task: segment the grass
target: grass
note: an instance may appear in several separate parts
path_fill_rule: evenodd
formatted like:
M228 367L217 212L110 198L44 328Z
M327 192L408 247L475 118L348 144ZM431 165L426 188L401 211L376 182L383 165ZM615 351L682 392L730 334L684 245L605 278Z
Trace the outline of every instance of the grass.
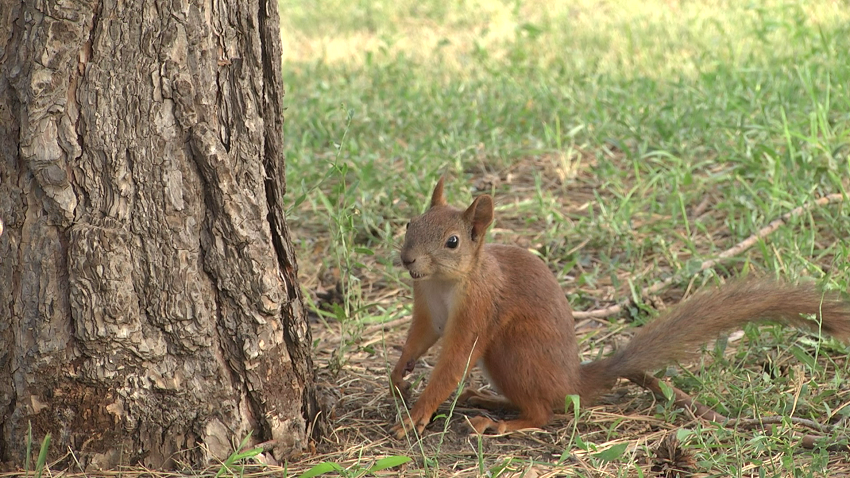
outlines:
M421 444L392 441L387 432L397 412L387 393L386 369L397 358L406 325L380 328L410 315L410 286L395 259L408 218L421 212L438 177L446 174L448 199L459 206L481 192L495 194L498 213L489 240L532 248L547 262L576 310L593 310L633 297L635 305L611 320L578 322L586 360L611 349L630 327L699 289L733 277L754 274L820 282L826 287L849 290L850 208L846 203L816 208L796 218L747 251L700 273L696 268L790 210L825 194L846 193L850 179L850 9L838 1L549 1L280 0L283 28L289 221L298 249L300 278L315 313L316 360L321 378L340 394L333 434L318 445L321 453L289 468L301 471L326 460L347 467L399 454L415 458L403 470L410 475L488 474L495 476L542 476L567 471L585 475L652 476L658 448L667 434L682 435L680 444L694 460L690 471L718 476L826 476L850 468L846 454L800 450L790 426L778 427L771 435L751 430L731 431L700 420L631 386L609 405L581 409L576 422L567 414L542 431L500 437L466 438L461 408L443 435L433 425ZM838 425L841 437L850 434L850 368L846 346L777 327L747 328L744 335L714 344L698 363L670 371L673 383L729 417L797 416ZM651 284L672 275L677 279L656 297L642 294Z

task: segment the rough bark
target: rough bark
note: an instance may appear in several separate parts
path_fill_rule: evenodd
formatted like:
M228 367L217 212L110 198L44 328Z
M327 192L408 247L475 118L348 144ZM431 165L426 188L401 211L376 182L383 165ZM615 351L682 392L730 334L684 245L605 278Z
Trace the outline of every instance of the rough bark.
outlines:
M233 445L252 431L254 441L275 440L278 459L301 451L306 445L317 410L309 351L310 339L296 277L297 269L281 203L285 188L282 146L282 96L277 0L0 0L0 214L6 225L0 240L0 460L22 465L28 422L36 441L51 432L56 456L71 448L84 467L200 465L231 453Z

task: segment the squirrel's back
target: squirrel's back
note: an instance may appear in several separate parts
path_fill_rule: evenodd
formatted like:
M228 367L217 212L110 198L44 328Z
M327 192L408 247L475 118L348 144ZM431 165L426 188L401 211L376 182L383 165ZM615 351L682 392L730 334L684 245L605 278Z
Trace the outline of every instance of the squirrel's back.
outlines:
M514 245L492 244L485 244L485 252L494 259L500 269L503 282L500 287L503 297L524 301L521 303L533 308L551 302L555 302L564 319L572 322L571 308L559 284L545 263L538 257L527 250Z

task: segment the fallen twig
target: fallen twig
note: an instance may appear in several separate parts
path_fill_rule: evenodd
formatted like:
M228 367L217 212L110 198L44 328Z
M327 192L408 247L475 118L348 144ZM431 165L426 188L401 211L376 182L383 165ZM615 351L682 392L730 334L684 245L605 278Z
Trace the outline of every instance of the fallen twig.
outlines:
M841 202L845 199L843 193L834 193L798 207L788 212L771 222L756 233L727 250L719 254L716 258L707 260L701 263L698 273L712 267L722 260L735 256L745 251L786 223L789 219L813 208L823 206L833 202ZM574 311L573 315L575 319L592 318L604 318L620 313L629 301L622 302L605 308L589 311ZM654 294L671 285L679 275L676 274L654 284L645 290L645 294Z
M807 427L825 434L833 432L833 427L798 417L791 417L773 416L754 419L730 419L710 408L698 402L683 391L672 385L666 384L673 393L673 400L675 404L692 412L695 417L709 420L717 423L724 427L733 429L741 427L759 429L769 436L772 432L770 425L781 424L787 421L793 424ZM651 391L661 398L665 397L660 380L648 374L626 377L631 381ZM823 436L808 434L801 434L801 440L800 444L803 448L814 449ZM824 447L829 451L850 451L850 445L834 443Z

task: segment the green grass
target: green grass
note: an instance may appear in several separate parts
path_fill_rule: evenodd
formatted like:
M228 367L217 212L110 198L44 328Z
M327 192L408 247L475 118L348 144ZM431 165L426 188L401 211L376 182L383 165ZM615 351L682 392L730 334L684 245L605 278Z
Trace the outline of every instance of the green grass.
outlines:
M724 278L753 273L812 280L846 291L850 282L850 205L830 205L796 217L749 251L697 275L695 266L736 244L791 209L828 193L845 193L850 181L850 10L843 2L823 1L545 1L280 0L283 29L289 222L299 251L300 277L308 294L340 285L344 299L322 315L329 327L344 334L334 360L343 369L366 324L404 317L410 309L408 284L393 261L408 218L421 212L439 175L448 175L448 200L461 205L482 192L494 193L499 209L490 239L536 249L555 273L576 310L590 310L628 298L673 273L678 279L659 298L670 305L686 294ZM711 355L675 378L673 382L728 415L787 414L834 422L849 414L847 347L831 342L818 344L796 332L766 327L750 330L732 354ZM770 476L824 476L831 456L823 452L799 453L787 432L768 437L749 431L733 432L698 423L688 442L696 455L698 471L742 477L760 469ZM611 319L612 332L626 326L621 319L646 319L649 305ZM623 454L623 470L647 467L632 452ZM657 415L674 423L682 412L660 403ZM506 456L485 456L476 470L500 466ZM762 370L764 363L789 369L777 378ZM605 344L593 336L582 336L593 354Z

